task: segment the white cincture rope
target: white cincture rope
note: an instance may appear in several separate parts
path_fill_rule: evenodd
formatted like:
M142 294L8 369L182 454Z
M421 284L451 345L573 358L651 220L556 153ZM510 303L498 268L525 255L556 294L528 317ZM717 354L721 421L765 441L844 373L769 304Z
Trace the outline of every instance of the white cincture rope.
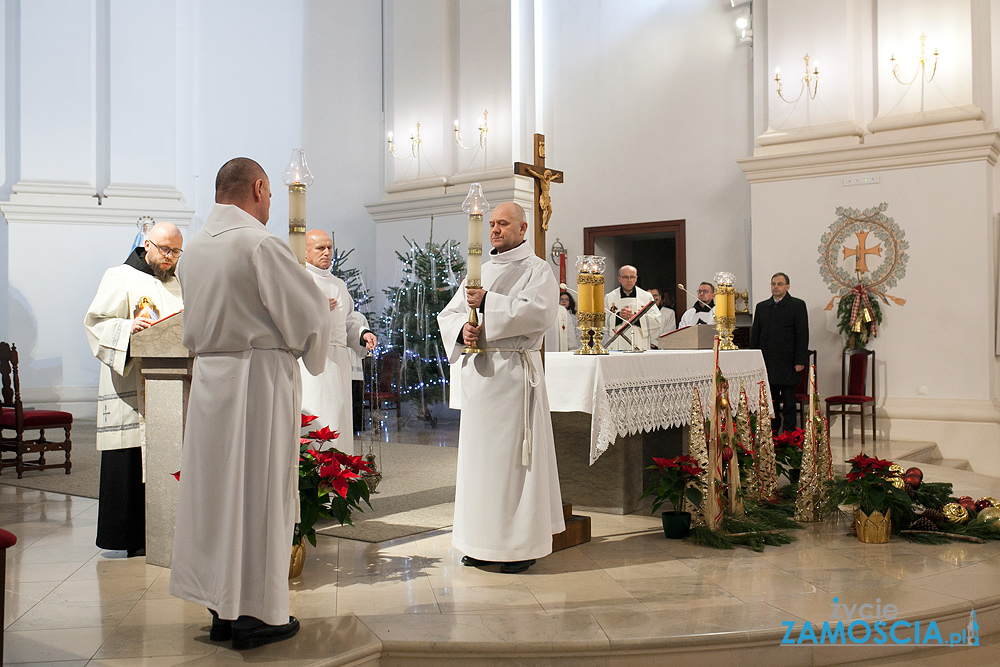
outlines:
M539 383L538 373L530 354L533 350L525 348L495 348L489 347L483 349L483 352L491 353L496 352L509 352L516 353L521 356L524 369L524 424L525 434L522 446L522 466L526 467L530 466L532 450L532 437L530 421L531 390L537 387Z

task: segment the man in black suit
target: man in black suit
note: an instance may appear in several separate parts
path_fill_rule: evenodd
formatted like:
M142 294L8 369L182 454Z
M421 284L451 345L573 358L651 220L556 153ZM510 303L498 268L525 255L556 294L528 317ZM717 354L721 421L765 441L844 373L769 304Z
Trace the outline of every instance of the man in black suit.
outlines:
M767 371L775 413L772 427L774 431L794 429L796 420L795 395L801 372L807 364L809 336L807 308L804 302L788 294L790 282L786 274L780 272L771 277L772 298L756 304L749 348L762 350Z

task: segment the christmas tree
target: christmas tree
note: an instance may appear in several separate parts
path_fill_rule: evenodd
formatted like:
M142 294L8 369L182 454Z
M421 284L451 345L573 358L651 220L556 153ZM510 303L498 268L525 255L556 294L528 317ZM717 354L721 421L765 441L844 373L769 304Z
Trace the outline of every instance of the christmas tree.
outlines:
M396 254L400 264L401 278L399 286L383 289L389 303L381 319L382 330L392 348L401 354L400 394L419 403L419 418L436 423L429 407L446 399L449 365L447 353L442 344L437 318L457 290L465 268L464 253L458 242L453 240L436 243L430 238L423 247L404 237L410 248L408 252Z
M345 282L349 293L354 302L354 309L364 316L371 323L373 312L374 302L366 287L360 270L356 267L346 268L345 261L353 249L341 252L334 246L332 254L331 273Z

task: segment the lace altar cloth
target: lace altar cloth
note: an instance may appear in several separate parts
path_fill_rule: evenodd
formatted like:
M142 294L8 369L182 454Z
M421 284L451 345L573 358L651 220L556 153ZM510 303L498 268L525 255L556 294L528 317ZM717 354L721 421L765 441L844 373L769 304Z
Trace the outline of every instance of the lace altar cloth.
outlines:
M667 351L650 350L640 354L614 353L604 356L587 356L564 352L546 353L545 358L545 373L550 409L554 412L584 412L592 414L590 453L590 464L594 463L619 437L689 424L693 389L697 386L706 411L712 404L705 398L711 394L713 374L713 350ZM751 412L759 411L759 382L768 383L762 353L758 350L720 351L720 367L729 384L730 405L738 406L740 383L743 379ZM764 408L773 416L773 409L769 405Z

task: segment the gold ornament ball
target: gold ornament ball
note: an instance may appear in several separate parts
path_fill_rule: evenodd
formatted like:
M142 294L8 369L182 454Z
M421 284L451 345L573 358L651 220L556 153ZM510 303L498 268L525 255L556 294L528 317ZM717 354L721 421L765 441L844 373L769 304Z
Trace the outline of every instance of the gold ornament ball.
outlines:
M889 473L893 476L900 477L904 474L904 470L899 464L892 463L889 467Z
M967 509L958 503L948 503L942 508L942 512L947 520L951 523L961 525L966 523L970 517Z
M980 511L973 522L977 524L984 524L994 532L1000 532L1000 508L994 507L987 507Z
M983 496L980 500L984 500L989 501L991 506L994 507L1000 507L1000 501L992 497L987 496Z

